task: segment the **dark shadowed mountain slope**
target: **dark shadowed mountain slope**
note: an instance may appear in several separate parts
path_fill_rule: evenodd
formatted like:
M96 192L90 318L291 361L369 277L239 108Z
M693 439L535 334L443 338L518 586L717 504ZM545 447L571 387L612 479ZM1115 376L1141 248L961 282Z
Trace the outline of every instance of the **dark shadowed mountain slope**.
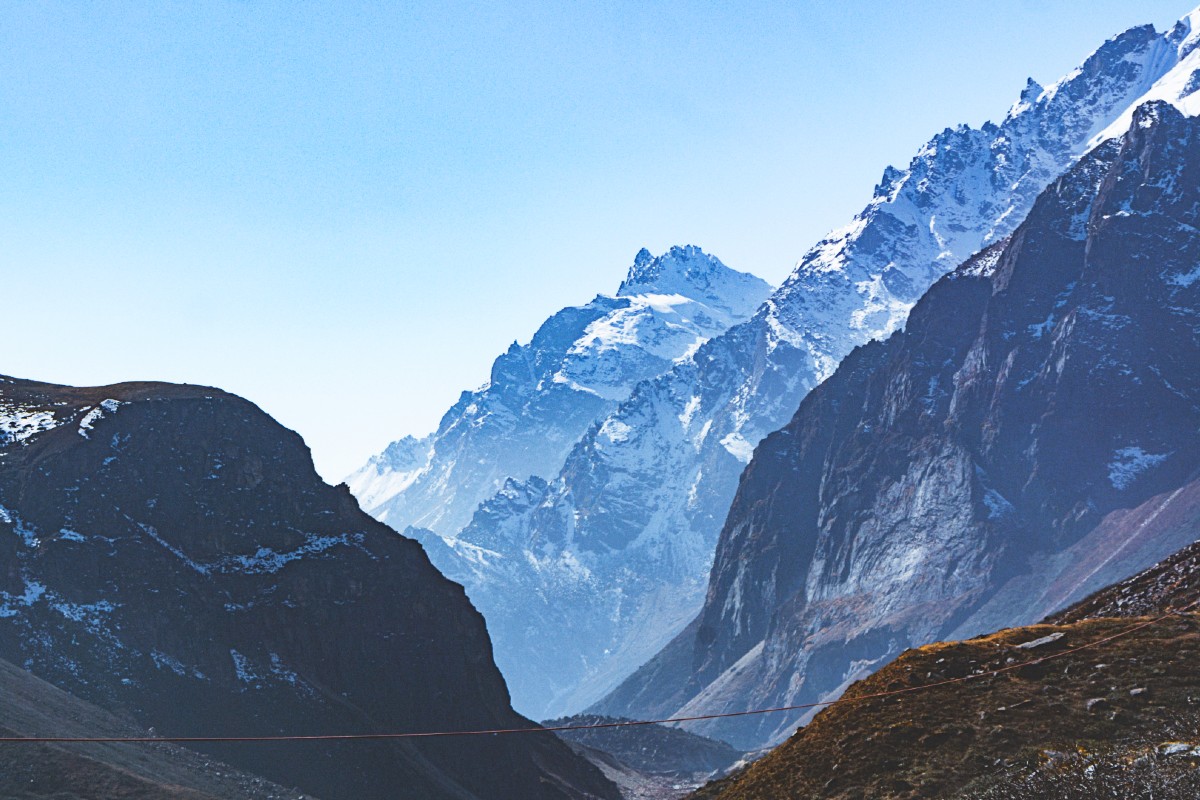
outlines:
M335 488L319 481L302 440L246 401L212 388L143 383L80 389L5 378L0 387L0 654L83 699L125 712L164 735L310 734L508 727L528 724L511 710L503 680L494 665L484 623L457 586L435 571L420 547L362 513L344 486ZM232 764L328 798L615 798L614 787L551 735L403 742L366 742L235 745L207 748Z
M745 755L723 742L696 735L676 727L652 724L616 727L558 731L557 735L564 740L581 744L608 753L632 767L645 772L667 774L719 773L728 769ZM543 722L548 726L588 725L609 724L630 721L593 715L577 715Z
M692 627L595 710L630 715L681 716L801 703L830 697L912 646L1030 622L1155 562L1196 539L1195 477L1200 464L1200 128L1164 103L1141 107L1127 136L1100 146L1045 191L1010 239L988 249L936 284L916 306L903 333L853 352L830 379L808 396L789 425L764 440L744 475L721 536L704 609ZM784 738L802 718L787 715L697 726L699 730L748 747Z
M12 800L237 800L303 799L307 797L192 751L166 743L44 744L0 743L0 796ZM66 693L6 661L0 661L0 736L146 737L147 731Z
M556 731L557 735L599 768L619 786L626 800L675 800L729 772L746 756L725 743L685 731L677 727L654 724L632 724L627 726ZM543 722L548 726L612 724L631 721L592 715L577 715Z

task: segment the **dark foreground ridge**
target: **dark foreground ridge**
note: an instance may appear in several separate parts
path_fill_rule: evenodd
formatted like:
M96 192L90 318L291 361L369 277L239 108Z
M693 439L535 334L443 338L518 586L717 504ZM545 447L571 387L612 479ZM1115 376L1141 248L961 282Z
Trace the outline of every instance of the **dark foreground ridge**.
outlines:
M213 388L146 383L77 389L2 377L0 384L0 564L0 655L80 698L124 713L163 736L256 735L527 727L533 724L511 711L502 677L495 667L483 621L459 587L437 574L420 547L363 513L344 486L332 488L319 480L304 442L251 403ZM245 770L331 798L617 798L617 791L598 771L550 735L462 741L201 745L207 751Z

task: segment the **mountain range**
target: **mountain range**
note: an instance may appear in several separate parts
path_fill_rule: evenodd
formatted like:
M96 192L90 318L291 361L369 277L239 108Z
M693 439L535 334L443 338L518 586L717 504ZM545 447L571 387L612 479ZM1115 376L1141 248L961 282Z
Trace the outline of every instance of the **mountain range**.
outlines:
M1124 138L1103 142L1044 191L1021 226L938 282L913 309L904 331L857 349L802 404L790 423L765 439L745 473L723 529L703 611L673 643L596 708L603 713L659 717L792 705L827 699L911 647L1033 622L1068 603L1154 563L1196 539L1200 465L1200 123L1159 100L1139 107ZM780 741L808 716L796 713L696 723L695 729L746 749Z
M574 443L594 422L617 406L639 382L663 373L709 338L748 318L772 289L762 279L730 269L697 247L676 247L656 258L643 248L614 295L598 295L585 305L561 309L542 324L527 345L514 344L493 363L488 383L474 392L463 392L458 402L445 413L436 431L421 440L407 437L394 442L346 480L366 510L398 530L412 526L431 530L451 541L470 520L478 505L501 489L507 480L557 473Z
M761 438L787 423L800 403L855 347L887 336L902 326L912 306L934 282L974 253L1002 241L1022 222L1039 193L1087 151L1124 133L1135 107L1147 99L1165 99L1190 112L1199 61L1194 13L1161 35L1149 25L1132 29L1106 42L1076 69L1048 88L1030 81L1000 123L948 128L924 145L905 169L887 168L863 212L808 250L788 279L747 320L708 340L661 373L644 379L554 457L564 459L560 469L490 472L487 483L500 485L461 529L410 530L429 550L437 567L461 583L488 620L498 662L512 689L515 706L536 717L572 712L598 700L679 632L703 605L713 555L742 472ZM456 461L493 461L490 447L457 453ZM360 473L352 483L362 497L370 493ZM410 475L411 462L401 458L395 475Z
M696 798L807 797L1002 798L1196 795L1195 715L1200 486L1200 9L1162 34L1145 25L1116 36L1049 88L1030 81L1000 123L944 129L902 169L888 167L863 212L810 249L777 290L693 246L637 254L617 292L560 311L494 361L488 383L462 395L430 436L398 439L337 487L320 480L304 442L249 401L212 387L147 382L76 388L0 375L0 734L203 738L186 750L165 742L10 743L0 755L0 794L31 800L101 797L267 800L278 797L581 800L675 797L769 747L773 753L700 790ZM529 719L586 711L557 723L594 726L551 733ZM282 735L322 741L246 741ZM644 721L682 717L678 728Z

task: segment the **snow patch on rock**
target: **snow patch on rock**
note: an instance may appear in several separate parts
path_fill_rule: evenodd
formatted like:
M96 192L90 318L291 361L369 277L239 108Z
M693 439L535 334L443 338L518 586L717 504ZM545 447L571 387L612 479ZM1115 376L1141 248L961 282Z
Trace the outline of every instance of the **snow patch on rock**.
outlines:
M1118 448L1113 453L1113 459L1108 466L1108 475L1111 485L1118 490L1125 490L1142 474L1164 462L1173 453L1169 452L1158 454L1149 453L1137 446Z

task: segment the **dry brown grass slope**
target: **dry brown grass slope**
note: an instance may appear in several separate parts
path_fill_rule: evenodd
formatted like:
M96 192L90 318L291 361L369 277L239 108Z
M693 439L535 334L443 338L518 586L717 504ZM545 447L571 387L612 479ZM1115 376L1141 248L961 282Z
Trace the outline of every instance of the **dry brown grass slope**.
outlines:
M1158 619L1127 635L1081 650L1072 649L1111 637L1149 620L1103 619L1011 629L968 641L932 645L906 652L892 664L851 687L841 699L767 757L736 776L702 790L695 797L725 800L895 798L1009 797L1004 787L1032 776L1097 766L1114 758L1163 757L1163 783L1191 776L1175 793L1153 794L1159 798L1195 798L1200 787L1190 745L1200 743L1196 729L1200 718L1200 617L1190 614ZM886 698L859 699L869 695L974 675L983 677ZM1062 637L1029 651L1019 646L1056 633ZM1117 797L1136 797L1134 785ZM1170 746L1178 741L1190 743L1186 750ZM1009 670L993 677L985 674L1002 668ZM1104 797L1103 792L1080 797Z

